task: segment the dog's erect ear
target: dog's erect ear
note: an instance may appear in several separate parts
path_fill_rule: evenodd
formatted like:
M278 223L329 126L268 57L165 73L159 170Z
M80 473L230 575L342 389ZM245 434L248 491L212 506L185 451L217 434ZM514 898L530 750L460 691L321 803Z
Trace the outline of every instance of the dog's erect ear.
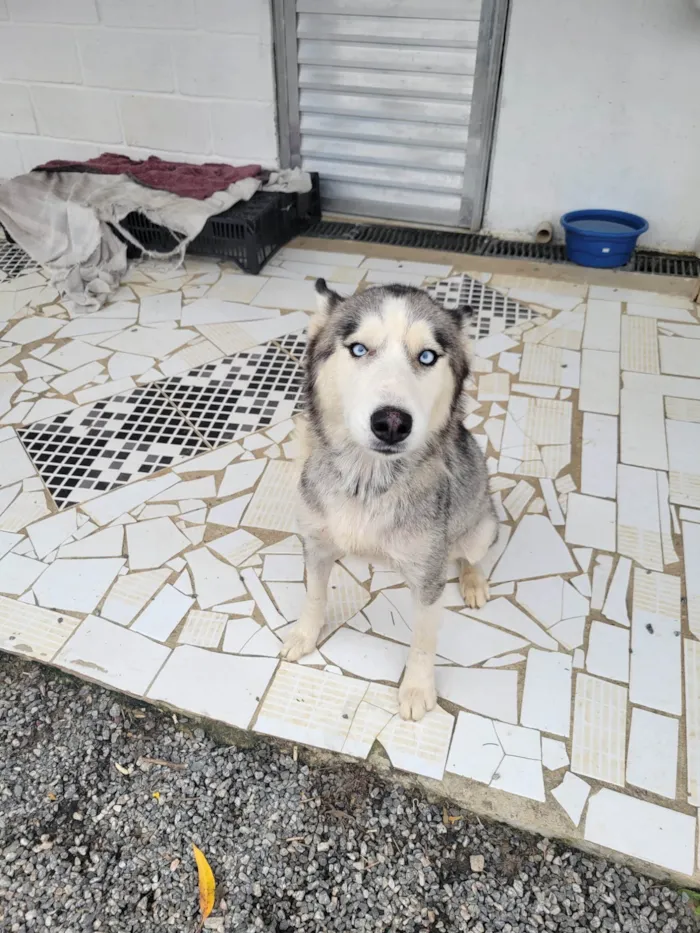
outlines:
M325 279L320 278L315 281L315 287L317 298L317 303L318 311L324 315L331 313L340 302L342 302L342 297L336 292L329 288Z
M472 317L474 312L472 307L466 304L462 304L457 307L452 309L448 309L449 312L456 321L462 326L466 326Z

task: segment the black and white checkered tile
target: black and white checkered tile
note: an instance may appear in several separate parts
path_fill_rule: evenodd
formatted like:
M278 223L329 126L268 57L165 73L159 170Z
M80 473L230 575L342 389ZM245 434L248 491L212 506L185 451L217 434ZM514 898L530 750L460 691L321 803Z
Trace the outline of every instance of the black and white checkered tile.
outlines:
M300 409L303 375L301 368L289 354L274 344L269 344L203 366L159 384L161 390L213 448L288 418Z
M289 334L275 341L275 343L283 348L288 353L297 360L301 362L307 347L307 335L305 330Z
M79 408L45 422L38 422L18 432L22 442L54 499L59 507L72 505L180 462L208 448L204 441L185 420L179 411L152 385Z
M40 268L22 248L3 239L0 239L0 281L7 281L17 277L26 271L29 271Z
M427 289L432 298L446 308L451 309L464 305L470 305L474 312L471 323L471 336L475 339L487 337L492 333L498 333L519 323L538 318L538 313L526 305L508 298L500 292L481 283L465 274L439 281Z

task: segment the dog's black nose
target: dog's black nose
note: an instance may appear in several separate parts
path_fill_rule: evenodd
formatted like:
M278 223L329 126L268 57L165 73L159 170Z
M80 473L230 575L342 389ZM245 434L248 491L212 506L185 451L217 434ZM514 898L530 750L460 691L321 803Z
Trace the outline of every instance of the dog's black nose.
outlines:
M394 445L405 440L411 434L413 418L408 412L392 407L385 407L375 411L371 416L370 423L373 434L381 441L389 445Z

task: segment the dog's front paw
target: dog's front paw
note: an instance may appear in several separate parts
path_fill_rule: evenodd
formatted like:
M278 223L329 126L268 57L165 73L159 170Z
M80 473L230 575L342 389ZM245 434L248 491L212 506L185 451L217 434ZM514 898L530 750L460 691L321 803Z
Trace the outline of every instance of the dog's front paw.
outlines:
M316 646L317 636L298 624L290 633L284 643L280 652L281 657L289 661L296 661L312 652Z
M459 579L460 589L467 607L473 609L480 609L485 605L489 598L489 586L487 581L480 569L474 566L470 566L462 569Z
M408 670L399 689L399 713L402 719L418 721L429 711L435 708L437 701L437 696L433 674L409 673Z

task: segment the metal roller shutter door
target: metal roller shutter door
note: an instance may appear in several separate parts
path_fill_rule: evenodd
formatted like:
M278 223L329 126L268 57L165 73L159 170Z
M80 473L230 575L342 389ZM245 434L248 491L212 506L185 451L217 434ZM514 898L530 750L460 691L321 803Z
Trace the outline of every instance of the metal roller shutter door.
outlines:
M466 169L482 5L479 0L296 0L296 40L297 98L292 116L293 161L321 174L324 210L394 219L454 225L465 223L465 200L471 180Z

